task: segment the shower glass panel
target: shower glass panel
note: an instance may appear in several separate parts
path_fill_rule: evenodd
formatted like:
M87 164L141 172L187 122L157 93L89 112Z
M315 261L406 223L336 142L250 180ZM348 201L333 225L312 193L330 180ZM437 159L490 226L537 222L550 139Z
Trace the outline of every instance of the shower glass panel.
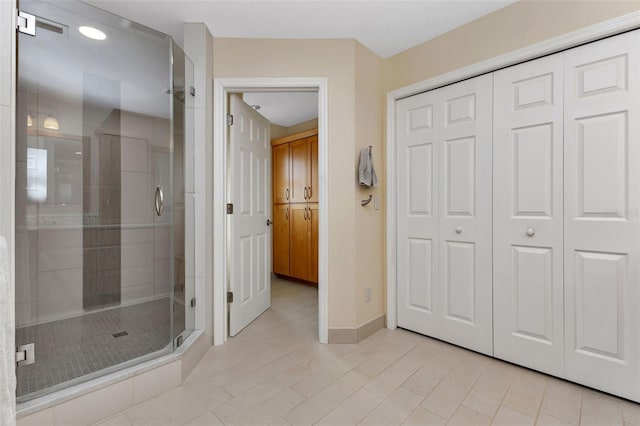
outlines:
M190 137L188 105L190 93L183 88L193 77L193 67L181 51L176 53L171 37L80 2L20 0L20 10L37 17L36 35L18 34L18 75L16 127L16 347L33 344L35 362L17 366L17 398L23 401L169 353L193 330L193 282L186 278L194 268L186 264L185 229L185 141Z
M186 221L187 214L194 215L194 193L186 193L185 176L184 170L193 170L193 161L187 161L187 153L193 154L193 142L194 104L195 96L193 64L176 43L172 43L173 65L173 80L172 103L173 125L172 130L174 145L173 158L173 206L174 210L173 219L173 264L174 268L173 307L174 316L173 323L176 346L181 345L194 329L195 317L195 274L193 248L187 253L187 245L185 240L186 230L185 226L187 222L192 226L195 222L192 216L190 221ZM188 234L193 236L195 230L191 229Z

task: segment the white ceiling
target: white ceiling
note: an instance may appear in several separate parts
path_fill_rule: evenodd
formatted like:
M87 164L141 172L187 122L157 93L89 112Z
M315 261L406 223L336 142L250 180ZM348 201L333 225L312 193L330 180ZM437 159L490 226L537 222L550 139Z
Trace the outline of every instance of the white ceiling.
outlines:
M317 92L253 92L253 93L243 93L243 99L248 105L260 105L258 112L273 124L287 127L295 125L318 117L318 96Z
M386 58L515 2L514 0L259 0L83 0L89 3L171 35L182 45L182 22L204 22L215 37L304 39L337 38L355 38L380 56Z

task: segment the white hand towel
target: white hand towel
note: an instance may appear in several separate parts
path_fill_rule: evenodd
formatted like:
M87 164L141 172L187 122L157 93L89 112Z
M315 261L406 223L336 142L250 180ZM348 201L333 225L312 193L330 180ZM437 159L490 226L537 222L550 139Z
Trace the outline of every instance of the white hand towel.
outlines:
M0 235L0 312L2 316L0 319L0 425L15 426L16 422L15 417L15 393L16 389L15 362L15 349L14 298L12 289L10 288L9 271L9 258L8 247L5 238Z
M367 188L372 188L376 187L378 182L373 163L371 149L369 148L363 148L360 152L358 171L358 176L359 184Z

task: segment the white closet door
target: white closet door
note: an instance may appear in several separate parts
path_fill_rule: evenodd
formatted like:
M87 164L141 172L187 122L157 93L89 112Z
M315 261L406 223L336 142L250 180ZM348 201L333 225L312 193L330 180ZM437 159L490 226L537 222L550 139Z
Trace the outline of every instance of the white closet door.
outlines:
M636 400L640 400L640 218L640 33L636 31L573 49L565 53L565 306L566 332L566 375L568 379Z
M493 201L494 239L494 349L496 357L559 376L564 375L563 255L563 55L558 54L515 66L494 73L494 197Z
M493 355L492 328L492 138L492 75L485 75L445 87L438 90L440 124L438 140L439 210L438 218L439 264L437 302L442 313L439 335L442 339L489 355Z
M432 91L398 101L397 106L396 134L397 180L397 283L398 326L436 337L438 330L438 309L436 305L437 261L437 221L436 214L438 173L436 169L437 152L436 105L436 95Z

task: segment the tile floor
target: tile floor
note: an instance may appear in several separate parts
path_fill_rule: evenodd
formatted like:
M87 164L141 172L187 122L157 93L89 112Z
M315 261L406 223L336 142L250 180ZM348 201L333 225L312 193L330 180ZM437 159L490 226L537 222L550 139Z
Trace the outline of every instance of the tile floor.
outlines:
M372 424L381 425L549 425L640 426L640 405L490 358L435 340L403 330L382 330L356 345L322 345L317 343L317 291L313 288L277 280L273 282L272 308L224 346L211 348L182 386L138 405L104 422L101 426L160 425L287 425L308 424L331 425Z
M129 306L117 307L72 318L16 329L16 345L35 343L36 363L17 368L17 398L27 399L34 393L78 378L97 371L161 350L170 343L170 302L168 297L160 299ZM184 331L184 308L176 303L176 328ZM127 331L125 336L114 338L113 333Z

